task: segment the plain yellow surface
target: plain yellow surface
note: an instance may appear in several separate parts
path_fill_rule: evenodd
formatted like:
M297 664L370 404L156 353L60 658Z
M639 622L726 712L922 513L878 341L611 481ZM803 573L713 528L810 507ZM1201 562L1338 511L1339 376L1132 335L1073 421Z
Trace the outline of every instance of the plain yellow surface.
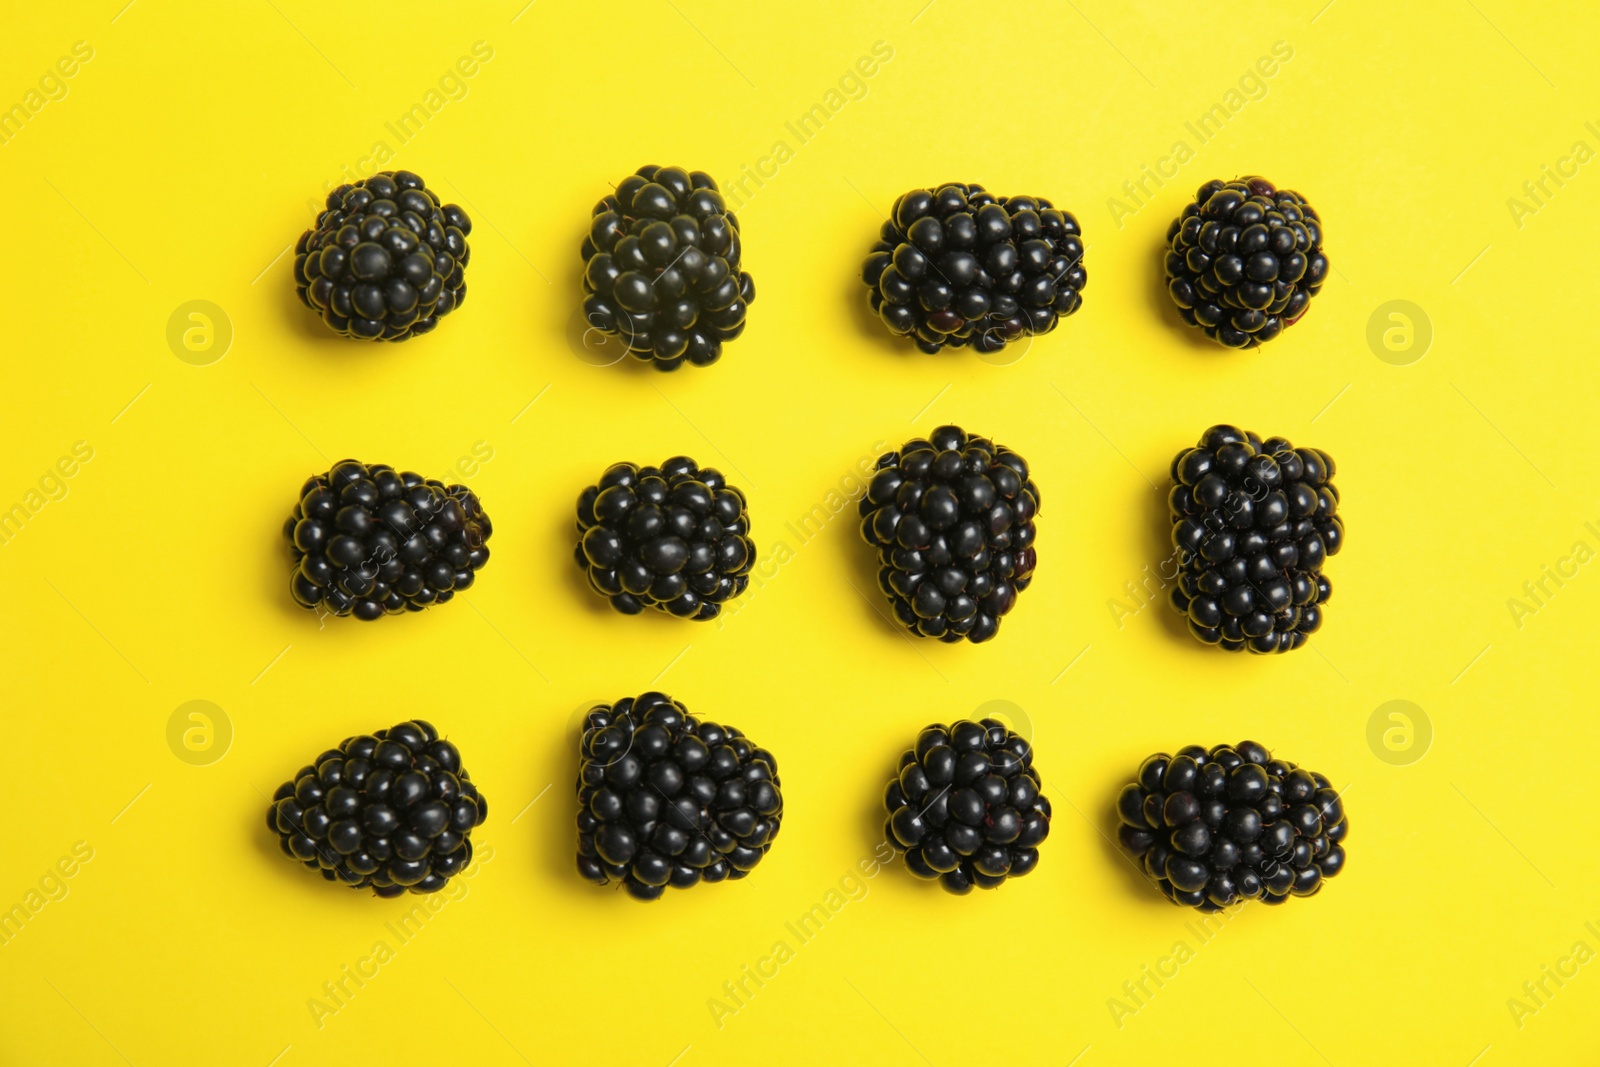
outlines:
M6 398L0 508L22 507L0 547L5 613L0 1059L7 1064L178 1064L487 1063L1153 1063L1219 1057L1231 1062L1484 1064L1593 1062L1600 997L1600 847L1592 830L1600 512L1593 313L1600 134L1594 12L1584 3L1242 2L1212 13L1149 2L715 4L701 0L404 5L107 1L19 6L0 45L2 125ZM1327 568L1337 591L1312 647L1279 658L1230 657L1193 643L1167 608L1130 594L1165 551L1164 489L1169 458L1219 420L1325 449L1337 458L1349 545ZM655 685L777 753L788 806L781 837L752 877L641 907L573 873L574 710ZM1158 898L1109 845L1114 793L1148 752L1251 737L1348 788L1350 865L1318 898L1240 912L1210 931ZM895 346L868 317L855 275L885 210L904 189L953 179L1054 198L1083 221L1089 278L1083 310L1008 366ZM1028 456L1043 493L1037 579L991 645L912 644L883 619L849 502L857 463L952 420ZM568 345L587 216L609 185L648 161L754 175L739 211L758 292L747 333L708 371L589 366ZM491 803L478 865L433 912L340 889L283 860L262 822L265 795L323 747L418 714L456 741ZM494 518L493 559L464 601L415 617L323 625L289 601L280 525L303 478L347 454L468 481ZM755 589L721 625L618 616L585 590L570 558L573 500L608 463L689 452L747 489L763 561ZM1037 873L962 900L872 862L882 782L916 730L1001 700L1030 725L1056 818ZM392 348L331 336L294 300L287 254L328 182L381 165L384 151L472 214L470 300L433 335ZM1305 319L1260 353L1228 354L1180 327L1158 277L1166 224L1205 179L1258 172L1306 194L1323 215L1334 272ZM826 922L806 940L789 925L819 906ZM1368 320L1394 299L1420 308L1399 319Z

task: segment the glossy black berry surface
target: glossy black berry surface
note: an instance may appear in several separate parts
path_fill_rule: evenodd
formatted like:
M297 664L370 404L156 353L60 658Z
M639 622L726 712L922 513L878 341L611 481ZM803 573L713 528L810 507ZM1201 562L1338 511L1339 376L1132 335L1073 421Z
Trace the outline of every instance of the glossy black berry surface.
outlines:
M948 892L965 895L975 886L989 890L1032 871L1039 862L1038 847L1048 836L1051 806L1041 792L1041 778L1032 764L1033 750L1030 742L995 719L928 725L900 758L897 776L889 782L883 799L889 816L885 829L886 839L904 855L907 868L919 878L937 879Z
M1170 901L1213 912L1248 899L1279 905L1292 896L1312 896L1344 868L1348 823L1340 796L1325 776L1273 757L1261 744L1247 740L1235 746L1185 747L1174 756L1157 752L1142 763L1135 781L1123 787L1117 799L1120 842Z
M721 358L723 344L741 335L755 291L750 274L741 270L741 240L737 218L727 206L714 180L706 172L648 165L629 176L595 206L588 235L583 239L585 317L591 327L620 339L634 357L666 372L688 363L706 367Z
M658 899L668 885L677 888L746 877L770 849L782 822L783 804L776 761L770 752L756 746L737 729L695 719L681 703L655 691L591 709L583 725L577 786L578 872L599 886L619 882L632 897L646 901Z
M755 556L745 496L713 468L700 469L687 455L666 460L660 467L618 463L607 469L596 484L585 488L578 499L576 563L587 575L591 588L608 599L615 611L631 615L650 607L679 617L704 621L718 617L725 603L745 591Z
M865 262L862 276L872 309L894 335L911 337L924 353L971 345L981 353L992 353L1023 336L1048 333L1081 306L1086 277L1081 230L1075 216L1040 197L997 197L976 184L949 183L934 189L917 189L900 196Z
M1165 267L1169 292L1185 321L1229 348L1254 347L1273 339L1302 316L1327 277L1329 262L1322 248L1323 233L1318 214L1297 192L1277 189L1266 179L1251 175L1228 182L1209 180L1169 227Z
M1232 426L1219 425L1206 430L1197 447L1179 452L1170 468L1173 485L1167 500L1179 580L1170 593L1170 604L1187 617L1190 632L1201 641L1231 651L1282 652L1301 647L1323 623L1323 606L1331 595L1331 583L1322 572L1326 558L1337 553L1344 543L1344 523L1337 513L1340 495L1331 480L1336 468L1331 456L1317 449L1295 448L1283 437L1266 439Z
M380 464L367 465L348 458L335 464L328 473L311 476L300 489L300 498L282 529L294 559L289 588L296 602L309 609L372 620L449 601L457 591L468 589L489 557L488 540L493 526L471 490Z
M471 253L466 239L472 228L468 215L456 204L443 204L415 173L403 171L385 172L333 189L313 228L303 233L295 247L294 276L298 295L331 329L346 336L373 340L402 341L434 329L442 317L461 306L466 294L464 271Z
M926 439L916 439L877 460L875 475L859 505L862 537L877 550L878 582L899 621L914 634L946 641L985 642L996 635L1002 617L1013 609L1020 592L1028 587L1037 563L1034 520L1040 505L1039 491L1022 456L983 437L971 436L957 426L941 426Z
M487 818L487 802L470 779L455 745L441 738L433 726L419 718L372 734L347 738L336 748L325 751L277 789L267 813L267 826L279 835L282 852L333 881L358 889L370 887L381 897L436 892L470 863L474 849L469 834Z

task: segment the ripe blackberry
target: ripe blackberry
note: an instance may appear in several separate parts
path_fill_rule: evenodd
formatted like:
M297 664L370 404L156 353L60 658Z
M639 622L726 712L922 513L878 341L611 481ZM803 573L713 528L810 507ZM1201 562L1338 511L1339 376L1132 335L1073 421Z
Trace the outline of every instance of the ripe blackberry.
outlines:
M669 884L677 889L749 875L769 849L780 828L783 807L776 761L771 752L753 745L739 730L695 719L682 704L657 691L591 708L583 727L577 788L579 806L577 868L582 877L602 886L619 879L630 896L646 901L658 899Z
M741 243L738 220L727 207L715 181L705 172L647 165L625 179L595 206L590 231L583 241L585 317L592 327L621 339L633 356L664 372L678 369L685 362L706 367L721 358L722 345L743 333L748 306L756 298L751 275L741 269Z
M1321 572L1326 558L1341 550L1345 527L1337 512L1339 494L1331 480L1336 468L1333 459L1321 450L1294 447L1283 437L1266 439L1229 425L1208 428L1196 448L1184 450L1173 460L1169 511L1180 574L1169 600L1175 609L1188 616L1190 631L1203 642L1231 651L1282 652L1302 646L1323 623L1322 606L1331 596L1331 584Z
M300 489L301 497L283 528L294 562L290 583L291 594L301 606L368 620L449 601L456 592L469 588L490 556L486 543L493 526L471 490L380 464L365 465L348 458L335 464L328 473L311 476Z
M458 205L441 203L418 175L404 170L382 172L332 190L313 228L303 233L295 247L294 275L298 297L337 333L363 339L401 341L432 331L441 318L463 304L466 293L464 270L471 254L466 239L472 228L470 219Z
M879 585L900 621L916 635L954 642L964 638L976 643L994 638L1002 616L1014 607L1018 594L1029 586L1036 563L1034 519L1039 509L1039 491L1022 456L981 436L970 436L957 426L940 426L926 439L918 438L878 459L877 471L859 505L862 537L878 550Z
M1253 347L1273 339L1302 316L1327 277L1329 262L1322 249L1322 228L1316 211L1296 192L1277 189L1264 178L1248 176L1225 183L1217 179L1205 183L1169 228L1165 268L1170 294L1185 321L1202 329L1209 337L1230 348Z
M927 353L970 344L981 353L994 353L1021 336L1047 333L1081 306L1086 277L1080 228L1075 216L1038 197L996 197L977 184L948 183L935 189L916 189L899 197L863 267L871 307L894 335L913 337L918 348Z
M744 495L713 468L700 469L689 456L668 459L658 467L616 463L580 494L577 507L579 540L574 553L577 565L586 572L591 588L607 598L616 611L633 616L648 606L682 618L709 620L720 614L724 603L745 591L756 555Z
M1291 896L1311 896L1343 869L1348 825L1340 797L1326 777L1272 757L1262 745L1248 740L1235 746L1185 747L1175 757L1160 752L1143 761L1135 781L1125 786L1118 797L1119 841L1172 902L1214 912L1244 899L1279 905Z
M885 793L886 839L905 856L906 867L919 878L936 879L950 892L963 895L976 886L989 890L1035 869L1039 858L1037 847L1048 835L1051 806L1040 790L1042 779L1032 765L1032 744L995 719L929 725L918 735L914 747L901 755L897 777L889 782Z
M277 789L267 813L268 827L278 834L283 853L320 872L327 881L338 881L357 889L371 886L380 897L394 897L409 889L414 893L436 892L472 861L470 832L487 818L487 803L463 767L459 750L421 719L403 722L390 729L345 739L337 748L326 751Z

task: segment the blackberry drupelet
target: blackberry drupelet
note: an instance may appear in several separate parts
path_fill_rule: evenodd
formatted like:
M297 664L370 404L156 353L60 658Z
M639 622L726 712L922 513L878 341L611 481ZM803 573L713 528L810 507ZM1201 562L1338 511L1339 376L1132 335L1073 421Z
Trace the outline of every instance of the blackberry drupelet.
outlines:
M713 468L700 469L691 457L679 455L655 467L618 462L581 493L577 505L579 538L574 555L593 589L607 598L616 611L630 615L651 607L685 619L706 620L718 617L725 603L745 591L755 556L745 496Z
M1033 750L1030 742L995 719L928 725L900 759L898 775L887 786L884 803L889 815L885 830L887 841L904 854L907 868L919 878L936 879L950 892L964 895L975 886L989 890L1032 871L1039 861L1038 846L1047 837L1052 806L1042 794L1040 774L1032 767Z
M471 220L458 205L442 203L414 172L384 171L331 191L314 227L303 234L295 247L294 275L298 297L337 333L363 339L401 341L432 331L440 319L461 305L466 295L464 271L471 253L465 237L471 232Z
M303 483L300 499L283 528L294 560L289 589L296 602L309 609L370 620L449 601L457 591L468 589L489 557L488 540L493 526L471 490L380 464L366 465L348 458Z
M977 184L948 183L935 189L916 189L900 197L865 263L862 276L872 309L895 335L912 337L920 350L929 353L970 344L981 353L994 353L1021 336L1047 333L1081 306L1086 277L1080 226L1072 214L1039 197L996 197Z
M282 851L325 877L357 889L370 887L381 897L436 892L472 861L471 831L485 821L488 804L463 767L459 751L424 720L411 720L373 734L346 738L337 748L326 751L277 789L267 813L267 826L279 835Z
M1119 841L1172 902L1214 912L1245 899L1280 905L1290 896L1311 896L1344 867L1348 823L1340 797L1326 777L1272 756L1257 742L1245 741L1236 746L1184 747L1175 757L1159 752L1143 762L1135 781L1125 786L1118 797Z
M1317 212L1296 192L1277 189L1264 178L1248 176L1225 183L1219 180L1208 181L1169 227L1165 267L1169 292L1185 321L1226 347L1246 349L1273 339L1302 316L1327 277L1329 262L1322 249L1323 232Z
M662 371L676 370L686 362L705 367L720 359L723 344L743 333L748 307L756 296L751 275L741 270L741 240L737 218L728 208L714 180L706 172L648 165L625 179L595 206L589 233L583 241L585 317L591 327L620 338L634 357Z
M783 805L775 757L749 741L739 730L695 719L682 704L656 691L593 708L585 720L580 747L577 869L584 878L602 886L618 880L634 899L657 900L668 885L679 888L746 877L766 854L780 829Z
M862 537L878 551L878 582L900 622L917 635L955 643L964 638L976 643L994 638L1002 617L1014 607L1019 593L1029 586L1036 564L1034 519L1039 509L1039 493L1020 454L954 426L941 426L926 439L914 439L899 450L879 457L876 473L859 505Z
M1196 448L1184 450L1173 460L1168 504L1179 575L1169 599L1174 608L1187 616L1189 629L1200 641L1232 651L1282 652L1301 647L1320 626L1332 586L1322 572L1326 558L1340 551L1344 540L1344 522L1337 514L1339 495L1331 480L1336 468L1331 457L1317 449L1293 448L1285 437L1265 439L1229 425L1208 428Z

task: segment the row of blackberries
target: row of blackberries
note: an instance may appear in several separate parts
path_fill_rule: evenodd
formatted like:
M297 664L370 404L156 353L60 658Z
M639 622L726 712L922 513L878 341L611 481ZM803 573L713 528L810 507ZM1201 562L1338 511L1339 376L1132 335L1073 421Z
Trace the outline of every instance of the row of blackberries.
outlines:
M949 183L900 196L862 268L871 308L893 334L911 338L924 353L971 345L979 353L994 353L1021 337L1046 333L1080 308L1087 275L1078 219L1041 197L993 195L976 183ZM741 335L755 291L750 273L743 271L739 221L706 172L650 165L625 178L596 205L582 246L585 319L591 328L620 339L630 354L662 371L717 362L724 343ZM412 171L385 172L333 189L316 221L295 245L294 277L299 298L338 334L365 339L399 341L430 331L465 300L471 220L459 205L445 203ZM1256 176L1204 184L1168 230L1165 266L1169 291L1185 321L1229 348L1251 347L1272 339L1301 317L1329 271L1318 214L1298 195Z
M1320 626L1331 587L1321 567L1344 543L1332 460L1326 453L1219 425L1174 459L1169 504L1174 548L1171 601L1199 640L1233 651L1278 652L1300 647ZM880 588L899 624L915 635L949 642L990 640L1033 578L1040 493L1025 459L1010 449L950 425L881 456L859 504L861 537L875 550ZM490 520L473 491L384 465L345 460L306 481L283 530L294 558L289 583L294 600L309 609L372 620L448 601L472 584L489 557ZM747 588L756 553L745 495L719 472L680 455L655 466L616 463L578 497L574 558L592 588L622 614L654 609L684 618L711 620Z
M781 827L784 806L776 758L737 729L698 719L664 693L652 692L590 708L583 719L577 780L577 871L596 885L619 884L637 900L657 900L666 889L744 878L765 857ZM1325 777L1272 757L1262 745L1249 742L1151 755L1118 797L1119 840L1163 894L1174 902L1213 911L1248 899L1280 904L1291 895L1310 896L1342 869L1348 824L1339 795ZM457 748L426 721L412 720L369 735L352 736L303 767L277 790L266 816L285 854L332 880L387 896L438 891L472 861L472 832L488 815L487 799L471 780ZM1052 814L1030 740L994 717L927 726L902 756L884 794L886 844L903 855L908 870L957 894L997 887L1036 868Z

